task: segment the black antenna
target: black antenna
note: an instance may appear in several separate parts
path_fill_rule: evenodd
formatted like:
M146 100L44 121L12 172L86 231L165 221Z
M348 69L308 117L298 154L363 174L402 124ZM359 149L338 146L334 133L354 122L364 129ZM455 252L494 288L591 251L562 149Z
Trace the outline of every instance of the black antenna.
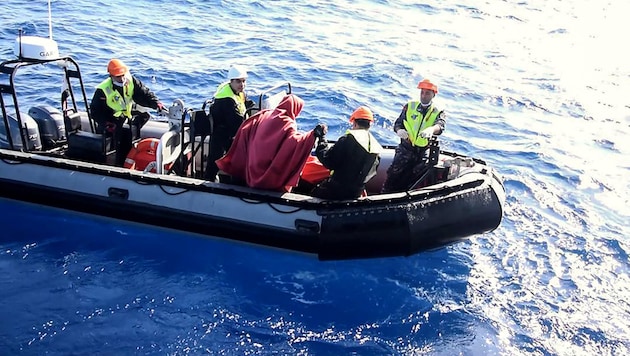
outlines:
M52 33L52 24L51 7L51 0L48 0L48 13L49 31L49 37L52 41L53 38Z
M18 44L19 48L18 53L18 58L22 58L23 55L22 50L22 32L23 32L21 28L18 31Z

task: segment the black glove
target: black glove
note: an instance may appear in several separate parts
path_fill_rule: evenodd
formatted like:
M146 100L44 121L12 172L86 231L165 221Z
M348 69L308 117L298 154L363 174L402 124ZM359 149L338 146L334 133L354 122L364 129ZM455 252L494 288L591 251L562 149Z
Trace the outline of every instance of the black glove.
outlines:
M253 100L247 99L245 102L246 109L249 109L255 106L255 104Z
M317 148L315 149L320 150L325 149L328 147L328 143L325 137L322 137L317 139Z
M314 134L316 138L321 139L324 137L327 132L327 127L325 124L319 123L313 130Z

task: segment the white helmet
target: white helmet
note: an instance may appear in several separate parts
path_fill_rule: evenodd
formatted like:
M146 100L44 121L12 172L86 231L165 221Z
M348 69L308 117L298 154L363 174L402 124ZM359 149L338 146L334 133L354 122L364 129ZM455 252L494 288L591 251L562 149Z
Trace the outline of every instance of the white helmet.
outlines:
M244 79L248 77L247 70L242 66L238 65L234 65L230 67L228 74L228 80L237 79Z

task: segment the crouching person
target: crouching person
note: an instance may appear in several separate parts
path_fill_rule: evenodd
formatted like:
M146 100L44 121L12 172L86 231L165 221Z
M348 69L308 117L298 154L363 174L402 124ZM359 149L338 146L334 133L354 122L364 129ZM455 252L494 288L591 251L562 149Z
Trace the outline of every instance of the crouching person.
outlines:
M130 127L127 127L126 122L141 127L147 122L149 116L132 118L132 106L134 102L142 106L148 107L159 110L165 110L164 106L154 93L137 78L131 74L128 67L119 59L112 59L108 62L107 69L109 76L97 86L92 99L90 109L91 114L97 125L96 132L114 137L116 149L116 165L122 167L125 162L125 158L132 147L133 135Z
M365 188L365 184L376 174L380 159L379 155L382 150L381 146L369 131L374 120L372 111L365 106L361 106L353 112L350 118L352 128L333 145L329 145L325 139L320 139L316 149L316 154L321 163L327 168L331 170L331 175L315 187L311 195L319 198L333 200L344 200L355 199L361 196Z

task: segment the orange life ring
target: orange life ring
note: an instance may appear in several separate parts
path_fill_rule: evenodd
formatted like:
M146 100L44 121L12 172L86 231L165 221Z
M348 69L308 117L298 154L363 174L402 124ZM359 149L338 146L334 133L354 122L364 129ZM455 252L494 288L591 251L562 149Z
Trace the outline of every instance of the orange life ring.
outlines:
M159 142L159 139L155 138L145 138L137 143L130 151L125 160L124 167L130 169L143 171L150 163L156 161L156 153ZM149 171L155 173L156 171L155 166Z

